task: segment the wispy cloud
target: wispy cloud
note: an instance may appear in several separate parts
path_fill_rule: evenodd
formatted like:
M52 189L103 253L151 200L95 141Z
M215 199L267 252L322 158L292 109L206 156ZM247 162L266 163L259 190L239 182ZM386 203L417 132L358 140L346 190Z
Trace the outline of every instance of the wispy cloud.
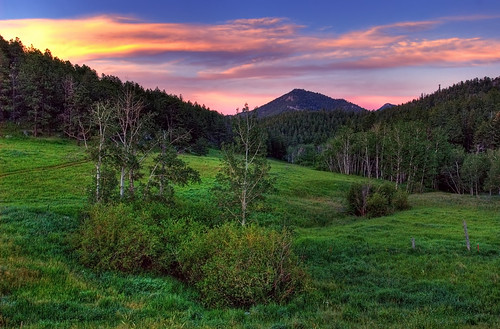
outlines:
M459 35L433 36L432 32L444 25L459 22L493 19L491 16L447 17L431 20L380 25L342 34L306 31L304 27L282 18L241 19L213 25L203 24L160 23L144 22L134 18L118 16L97 16L75 19L29 19L0 21L0 33L6 38L20 37L23 42L42 49L49 48L55 56L78 63L85 63L103 72L154 84L153 79L162 87L168 88L176 83L188 89L186 93L201 95L203 86L209 90L204 92L212 99L223 97L224 87L229 81L244 80L253 86L254 95L258 95L251 79L268 79L279 84L279 79L310 75L314 76L342 71L363 71L413 67L466 67L500 62L500 38L488 39L481 36L464 38ZM228 92L228 99L235 97L233 91Z

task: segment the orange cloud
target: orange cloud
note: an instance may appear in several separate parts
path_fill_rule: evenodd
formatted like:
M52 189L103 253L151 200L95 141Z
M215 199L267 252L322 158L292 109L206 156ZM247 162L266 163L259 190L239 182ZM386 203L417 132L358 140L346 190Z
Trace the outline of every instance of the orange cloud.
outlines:
M19 36L24 43L33 45L38 48L50 47L51 51L61 57L76 60L83 60L99 58L103 56L112 57L122 57L138 52L155 53L172 51L201 52L211 52L215 51L236 52L262 48L274 44L274 39L279 38L280 44L288 36L292 36L296 27L292 25L282 24L280 19L239 20L220 25L208 25L161 23L149 23L109 16L99 16L77 19L31 19L9 20L0 21L0 29L4 37L11 38Z
M256 91L263 81L271 81L275 85L305 76L319 77L347 70L358 72L391 68L420 67L467 67L500 62L500 39L477 37L462 38L458 35L434 37L432 32L443 25L466 21L488 19L492 17L450 17L428 21L406 22L376 26L343 34L305 33L303 27L281 18L240 19L220 24L151 23L127 17L111 16L97 16L74 19L38 19L0 20L0 34L7 39L19 37L26 46L31 44L40 49L49 48L55 56L80 64L86 64L104 73L117 75L125 79L132 79L149 87L173 88L191 96L196 100L206 97L207 103L220 104L225 107L234 102L232 107L242 106L241 102L264 101L267 97ZM253 90L242 97L234 88L245 89L250 85ZM370 102L367 95L363 101Z

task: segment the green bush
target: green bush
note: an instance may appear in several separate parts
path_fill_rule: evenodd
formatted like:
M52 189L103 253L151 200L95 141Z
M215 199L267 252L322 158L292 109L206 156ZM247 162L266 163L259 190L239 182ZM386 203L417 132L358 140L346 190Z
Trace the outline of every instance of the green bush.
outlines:
M386 182L383 183L383 184L378 187L377 191L383 196L387 199L388 205L392 205L394 196L395 196L396 192L397 191L394 183Z
M400 190L395 193L392 203L392 204L395 210L406 210L411 208L411 207L408 200L408 195L409 194L404 191Z
M389 214L395 210L402 210L409 209L408 196L405 192L396 190L394 183L386 182L377 187L374 186L370 183L353 183L348 191L346 198L349 213L359 216L366 216L370 218L384 216Z
M199 137L191 147L190 149L190 153L201 156L206 156L209 152L209 145L210 147L208 140L202 137Z
M248 226L244 227L229 223L203 233L199 232L192 235L190 240L185 242L180 250L179 259L182 270L188 281L194 283L202 294L207 305L214 306L250 306L258 303L279 302L285 301L304 287L306 276L291 248L292 239L291 234L285 231L279 232L255 226Z
M383 195L379 192L375 192L368 197L367 204L367 217L371 218L384 216L389 214L390 212L389 202L387 196Z
M367 213L367 204L368 198L371 193L373 189L371 185L369 184L353 183L350 187L347 194L348 211L353 214L357 216L365 216Z
M83 263L98 270L117 270L127 272L137 272L147 269L151 269L158 258L161 246L159 228L147 213L134 210L132 206L121 204L104 206L99 204L91 207L88 216L84 221L80 229L77 239L80 258Z

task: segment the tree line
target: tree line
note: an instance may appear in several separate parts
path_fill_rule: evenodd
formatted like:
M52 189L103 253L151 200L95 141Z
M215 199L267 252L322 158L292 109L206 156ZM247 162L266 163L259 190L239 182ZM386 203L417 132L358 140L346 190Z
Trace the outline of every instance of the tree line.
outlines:
M401 105L379 111L356 114L342 112L324 113L292 113L262 120L268 131L268 154L295 163L314 166L321 169L348 174L353 174L393 181L397 186L402 185L408 192L418 192L429 188L476 195L483 193L500 193L500 78L486 78L457 83L450 87Z

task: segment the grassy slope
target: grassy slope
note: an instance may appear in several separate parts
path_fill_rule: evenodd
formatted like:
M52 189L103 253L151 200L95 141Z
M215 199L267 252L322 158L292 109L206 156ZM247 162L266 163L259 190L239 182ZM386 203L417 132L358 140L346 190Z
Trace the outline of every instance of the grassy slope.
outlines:
M84 203L86 186L90 179L92 164L79 162L83 156L82 150L71 143L57 140L9 139L0 139L0 325L28 328L64 328L193 327L298 328L323 327L410 328L431 327L450 328L474 326L500 327L500 256L500 203L498 199L482 199L439 193L431 193L411 196L410 201L414 206L411 210L378 219L357 219L343 214L343 196L350 183L360 178L315 171L279 162L272 162L272 173L277 179L277 192L269 196L266 208L253 218L268 225L293 225L296 230L296 248L306 264L312 277L312 291L286 305L257 306L249 310L206 310L197 300L196 293L173 279L149 276L130 276L107 273L96 274L78 265L69 240L70 235L78 226L77 214ZM178 189L179 202L187 204L206 199L219 162L214 152L208 157L183 156L185 160L202 173L203 183ZM469 253L464 248L462 219L467 220L473 251ZM410 238L415 236L417 249L411 250ZM69 162L74 164L63 168L57 166Z

